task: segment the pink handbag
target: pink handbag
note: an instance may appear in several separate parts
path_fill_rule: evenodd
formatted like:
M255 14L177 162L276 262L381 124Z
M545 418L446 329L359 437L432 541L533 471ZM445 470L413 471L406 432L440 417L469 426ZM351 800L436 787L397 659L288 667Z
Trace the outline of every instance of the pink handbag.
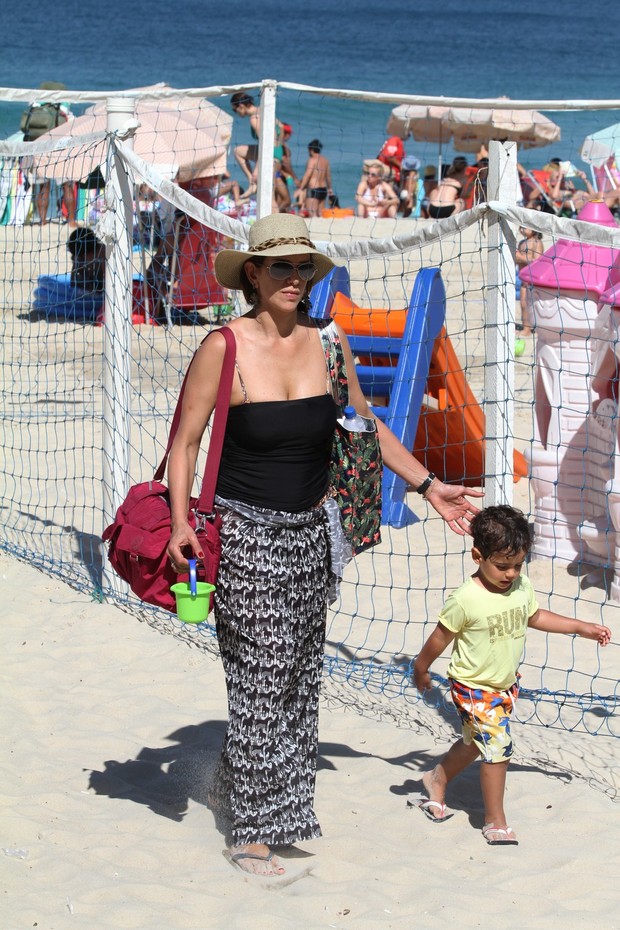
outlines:
M134 594L147 603L175 612L176 608L175 598L169 588L180 579L171 566L166 552L171 534L171 514L168 488L161 483L172 444L180 422L183 397L191 362L178 399L165 454L152 480L131 487L124 501L118 509L113 523L105 529L102 538L108 545L108 558L116 573L127 582ZM227 343L216 403L212 430L200 497L190 499L188 518L190 525L195 531L204 553L202 568L206 581L215 585L221 553L219 531L221 520L214 510L214 497L230 400L236 351L235 337L229 327L219 329Z

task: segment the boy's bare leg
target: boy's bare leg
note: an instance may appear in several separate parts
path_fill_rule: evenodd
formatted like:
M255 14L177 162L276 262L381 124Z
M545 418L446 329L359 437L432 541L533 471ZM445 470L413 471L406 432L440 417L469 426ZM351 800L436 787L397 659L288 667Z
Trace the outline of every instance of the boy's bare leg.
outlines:
M491 824L501 829L505 829L507 825L503 804L507 771L509 762L481 763L480 781L485 809L485 825Z
M427 791L430 800L443 804L445 800L446 788L449 782L479 757L479 751L473 743L467 745L460 738L433 769L422 776L422 781Z

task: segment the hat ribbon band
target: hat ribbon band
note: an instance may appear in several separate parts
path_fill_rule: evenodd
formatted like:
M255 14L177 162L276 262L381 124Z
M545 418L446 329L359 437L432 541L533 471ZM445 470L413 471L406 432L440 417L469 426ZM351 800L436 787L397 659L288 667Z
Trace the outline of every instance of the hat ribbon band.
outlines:
M257 252L283 245L302 245L312 249L315 249L314 243L306 237L295 237L289 238L281 237L266 240L258 245L252 247L249 251L253 252Z

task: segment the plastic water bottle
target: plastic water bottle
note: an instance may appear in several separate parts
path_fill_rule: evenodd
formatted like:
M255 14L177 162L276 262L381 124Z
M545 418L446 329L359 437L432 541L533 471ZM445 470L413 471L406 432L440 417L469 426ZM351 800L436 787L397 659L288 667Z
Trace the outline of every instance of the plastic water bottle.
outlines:
M346 406L343 412L343 417L338 420L342 427L351 432L373 432L375 428L374 421L357 414L356 409L352 406Z

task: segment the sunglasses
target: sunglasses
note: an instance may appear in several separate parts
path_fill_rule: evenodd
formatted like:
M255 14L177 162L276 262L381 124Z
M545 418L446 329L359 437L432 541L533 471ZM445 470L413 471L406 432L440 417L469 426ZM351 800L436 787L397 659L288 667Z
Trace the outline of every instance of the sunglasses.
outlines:
M265 267L269 274L274 280L283 281L297 274L302 281L309 281L314 277L317 271L316 265L312 262L306 262L296 265L287 261L275 261L270 265Z

